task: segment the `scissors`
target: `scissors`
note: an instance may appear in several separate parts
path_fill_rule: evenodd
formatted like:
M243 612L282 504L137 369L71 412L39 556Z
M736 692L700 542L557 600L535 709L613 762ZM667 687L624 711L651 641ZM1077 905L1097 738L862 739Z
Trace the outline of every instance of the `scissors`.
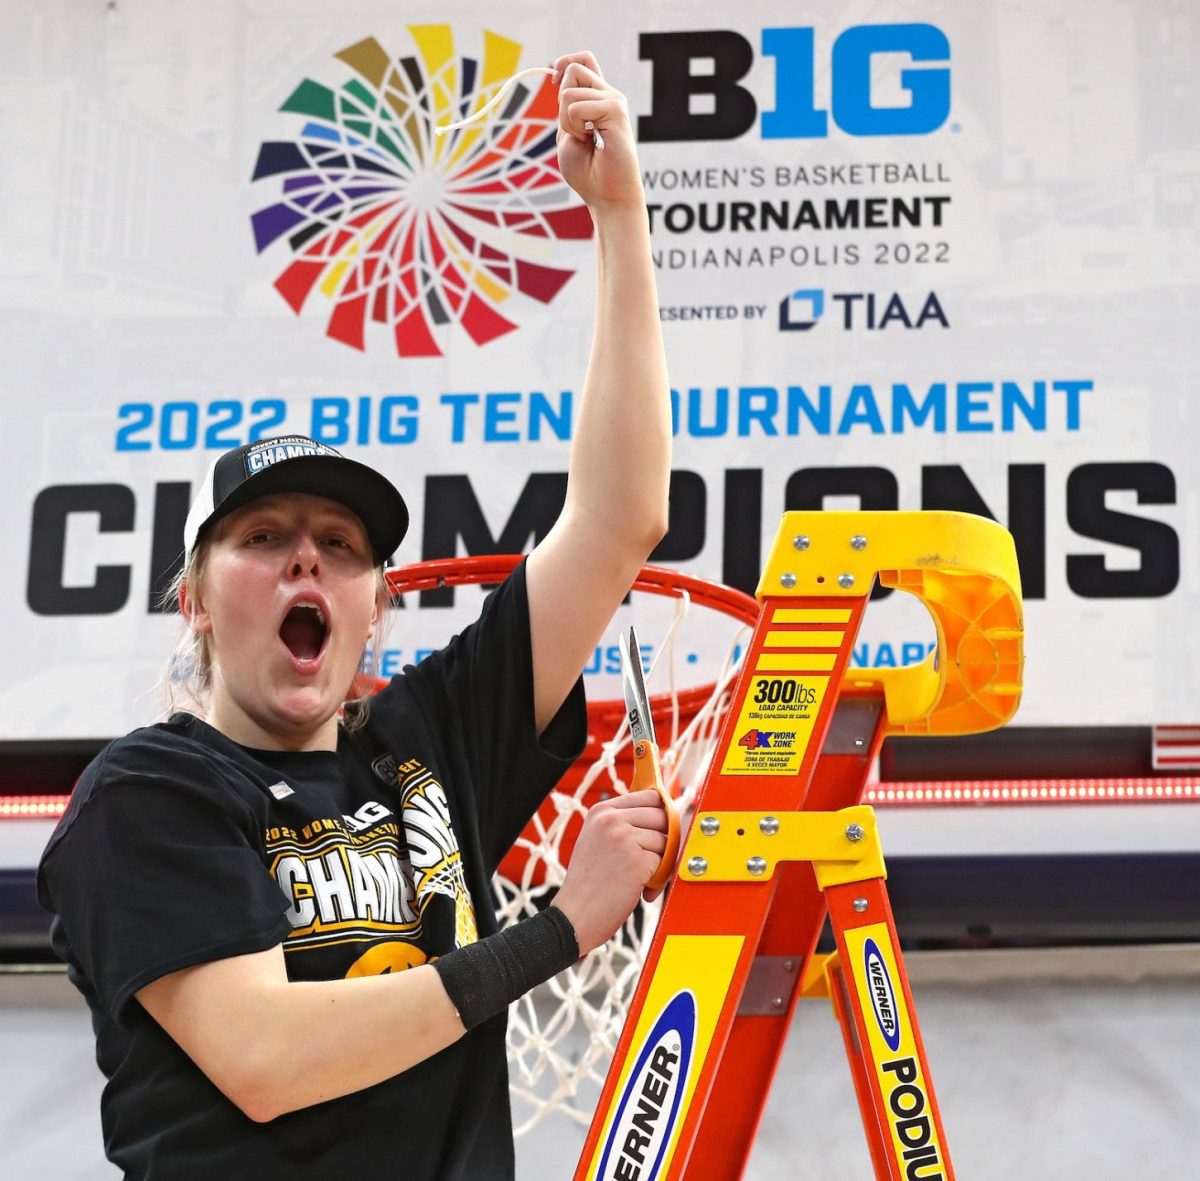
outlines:
M680 843L680 822L676 804L663 785L653 721L643 676L640 652L634 628L630 627L628 635L620 634L618 645L622 670L622 682L633 747L634 761L630 791L651 788L659 794L668 818L667 842L659 867L644 888L648 891L659 891L673 875Z

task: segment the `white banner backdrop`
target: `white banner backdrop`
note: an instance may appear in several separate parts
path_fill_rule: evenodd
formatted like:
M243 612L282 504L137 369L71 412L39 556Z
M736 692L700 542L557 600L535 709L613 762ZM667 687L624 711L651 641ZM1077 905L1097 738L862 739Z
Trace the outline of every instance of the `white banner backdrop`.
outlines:
M387 471L407 494L415 522L397 560L524 547L553 520L590 342L594 263L585 218L552 169L552 93L535 77L482 130L438 139L431 128L477 106L511 72L588 44L629 99L638 127L677 418L672 526L660 560L751 589L784 507L955 508L994 514L1017 538L1027 603L1027 688L1018 721L1033 725L1195 722L1200 709L1194 618L1200 605L1197 415L1189 400L1196 362L1200 251L1196 17L1169 0L1055 3L715 3L544 5L220 2L203 5L9 1L0 12L0 83L8 142L0 177L3 511L15 549L0 594L5 640L0 739L106 738L154 715L156 682L178 620L150 606L177 553L191 486L221 449L275 433L309 433ZM933 634L920 609L894 595L873 605L856 657L871 666L919 660ZM450 628L449 611L427 609L416 632L387 650L392 667Z

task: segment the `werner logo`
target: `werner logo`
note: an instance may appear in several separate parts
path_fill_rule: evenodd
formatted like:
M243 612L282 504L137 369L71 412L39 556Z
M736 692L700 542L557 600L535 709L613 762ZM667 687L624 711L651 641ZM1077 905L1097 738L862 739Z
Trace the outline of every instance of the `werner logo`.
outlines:
M936 293L931 291L921 301L909 297L907 304L899 293L845 292L829 292L828 299L835 307L834 322L844 330L882 330L894 325L909 330L922 329L929 321L948 329L948 319ZM801 289L786 296L780 301L778 323L780 331L809 331L825 316L826 294L822 289Z
M696 1028L696 1004L694 994L685 990L673 997L664 1008L646 1038L620 1100L603 1151L597 1176L605 1181L651 1181L659 1175L675 1123L692 1059Z
M950 44L945 34L932 24L912 23L852 26L838 34L829 51L819 53L813 27L770 28L761 31L761 55L774 59L774 109L762 111L760 133L763 139L808 139L828 137L830 121L846 135L864 137L930 134L944 125L950 113ZM752 129L761 103L742 83L755 61L752 41L732 30L643 33L639 40L639 57L652 65L651 112L638 119L638 137L643 142L735 139ZM816 79L830 77L828 110L817 101Z
M901 1032L894 991L887 968L877 945L872 939L867 939L864 945L864 964L872 1006L883 1037L893 1054L899 1047Z

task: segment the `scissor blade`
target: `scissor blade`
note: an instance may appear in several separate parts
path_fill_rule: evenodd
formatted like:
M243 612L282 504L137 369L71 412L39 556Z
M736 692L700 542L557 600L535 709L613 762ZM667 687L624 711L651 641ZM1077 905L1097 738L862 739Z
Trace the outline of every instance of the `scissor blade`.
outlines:
M625 635L621 633L618 638L618 645L622 674L622 685L629 723L632 742L636 743L647 738L643 721L644 711L643 703L639 697Z
M631 738L635 742L646 740L655 742L654 726L642 671L640 652L634 628L630 627L628 635L619 637L621 641L618 646L621 655L624 696L630 723Z

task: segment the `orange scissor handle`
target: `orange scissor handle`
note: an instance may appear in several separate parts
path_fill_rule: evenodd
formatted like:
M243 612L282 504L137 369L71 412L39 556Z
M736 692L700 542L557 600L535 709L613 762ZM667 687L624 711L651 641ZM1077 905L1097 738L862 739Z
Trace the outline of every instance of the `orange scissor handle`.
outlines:
M659 866L644 888L648 891L661 890L674 874L680 846L680 821L678 807L663 785L660 767L658 746L650 741L640 741L634 744L634 757L631 790L651 789L658 792L668 820L667 842Z

